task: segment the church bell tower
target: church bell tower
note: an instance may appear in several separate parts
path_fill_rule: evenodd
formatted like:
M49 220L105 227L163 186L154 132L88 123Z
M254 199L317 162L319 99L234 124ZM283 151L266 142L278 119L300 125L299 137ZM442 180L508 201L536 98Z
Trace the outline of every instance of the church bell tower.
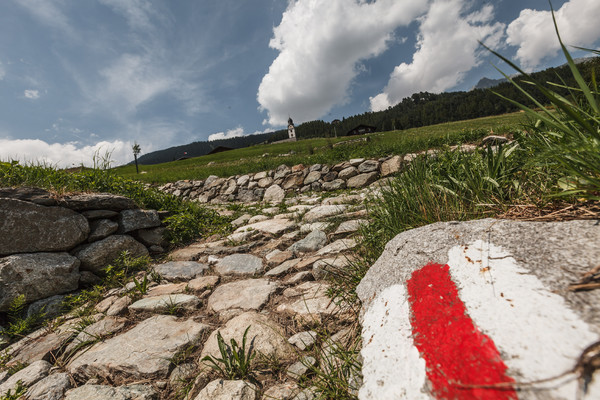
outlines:
M292 119L291 116L288 120L288 130L289 140L293 141L297 141L296 136L294 124Z

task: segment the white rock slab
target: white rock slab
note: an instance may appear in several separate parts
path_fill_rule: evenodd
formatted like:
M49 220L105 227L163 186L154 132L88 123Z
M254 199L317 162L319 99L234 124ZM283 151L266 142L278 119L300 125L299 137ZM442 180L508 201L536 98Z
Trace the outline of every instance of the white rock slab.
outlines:
M217 313L230 309L253 310L258 310L264 306L274 292L281 288L278 283L264 279L248 279L246 280L236 281L220 285L214 291L208 299L208 309Z
M201 354L200 359L208 355L220 358L220 354L216 336L219 331L227 344L233 337L240 345L246 328L250 326L247 337L247 342L252 342L255 351L270 356L274 356L284 360L290 359L296 355L296 350L287 342L285 334L282 327L276 322L272 320L266 315L250 311L237 316L230 320L223 326L213 331L205 343Z
M185 281L193 279L204 274L209 267L208 265L194 261L173 261L162 264L153 265L153 269L163 278L170 281Z
M314 208L309 211L304 215L303 220L308 223L313 222L340 214L344 212L348 207L344 205L322 205Z
M220 275L253 275L263 271L264 268L262 259L250 254L234 254L225 257L217 262L214 268Z
M144 298L137 301L129 306L129 310L141 312L142 311L159 313L175 309L195 310L200 306L201 300L196 296L185 294L170 294L168 295L156 296Z
M255 400L257 397L257 389L255 385L241 380L226 380L218 379L210 382L201 390L194 400Z
M278 235L282 233L295 227L296 223L293 221L286 219L271 219L259 222L251 224L238 228L234 233L244 232L249 231L255 230L260 232L274 235Z
M280 303L277 308L277 312L290 314L304 322L320 321L323 316L328 315L332 315L338 311L339 307L335 305L327 295L328 284L321 282L305 282L293 288L294 292L289 292L294 294L290 301Z
M160 315L146 319L127 332L97 344L82 353L78 353L68 365L67 370L79 379L84 380L95 376L105 378L117 375L138 379L166 378L170 368L170 359L179 351L189 345L197 342L209 327L191 319L179 321L176 317Z
M157 398L158 394L151 386L138 384L131 385L114 387L103 385L85 385L69 390L66 394L65 400L154 400Z
M340 239L324 247L316 253L321 256L340 253L351 249L357 246L357 242L353 239Z

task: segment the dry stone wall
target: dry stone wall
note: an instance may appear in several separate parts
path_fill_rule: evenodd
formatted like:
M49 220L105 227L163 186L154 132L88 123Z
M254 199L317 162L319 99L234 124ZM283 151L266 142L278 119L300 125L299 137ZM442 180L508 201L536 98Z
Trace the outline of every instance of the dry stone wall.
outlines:
M164 191L185 199L205 203L221 203L237 201L247 203L263 201L267 203L278 204L290 193L304 193L310 191L333 191L348 188L364 188L379 179L399 172L402 167L404 157L397 155L379 159L354 159L333 165L316 164L307 166L301 164L290 167L286 165L281 165L274 170L258 172L254 174L238 175L227 178L220 178L216 176L210 176L205 180L183 180L163 185L160 189Z
M142 210L129 198L108 194L78 194L59 197L39 188L0 188L0 311L6 311L15 297L24 294L28 303L40 301L76 290L82 285L98 279L101 269L125 251L136 257L164 251L163 227L159 213L154 210Z

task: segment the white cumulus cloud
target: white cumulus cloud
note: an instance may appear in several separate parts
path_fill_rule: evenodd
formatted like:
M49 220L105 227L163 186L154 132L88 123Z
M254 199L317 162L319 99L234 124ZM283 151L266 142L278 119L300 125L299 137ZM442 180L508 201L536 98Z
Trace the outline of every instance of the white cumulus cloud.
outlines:
M219 140L223 139L227 139L231 138L244 136L244 129L241 127L236 127L236 128L229 130L225 132L220 132L209 135L208 140L209 141Z
M510 23L507 29L507 43L518 48L516 56L523 68L529 71L538 66L544 58L554 56L559 52L560 46L554 28L550 11L540 11L529 9L523 9L516 20ZM570 0L565 3L555 13L558 27L564 43L568 45L584 46L592 46L600 37L600 24L598 20L600 13L600 0Z
M290 3L283 15L281 23L274 30L274 36L268 45L279 52L259 86L257 97L261 111L267 111L268 117L265 122L273 126L284 126L290 114L299 122L318 118L327 113L330 109L346 100L351 83L360 71L360 61L379 55L388 48L390 41L394 39L393 33L396 28L410 24L412 20L427 11L428 1L400 0L329 0L325 1L297 0Z
M493 6L487 5L476 11L470 11L471 2L464 0L435 0L426 14L419 19L420 26L417 41L417 48L411 63L403 63L395 67L385 88L380 94L370 98L372 111L379 111L394 105L415 92L426 91L440 92L451 88L462 82L466 73L481 62L482 51L478 43L478 39L493 48L499 45L504 29L504 24L493 21L494 14Z
M40 94L38 90L25 90L24 92L24 96L29 99L38 99L40 96Z
M93 166L93 159L95 155L102 157L109 153L114 165L119 165L131 161L133 157L131 148L133 143L126 141L116 140L111 142L107 141L102 141L92 145L83 146L75 142L69 143L48 143L42 140L36 139L0 139L0 160L4 161L17 160L26 163L43 163L52 165L61 168L84 165L87 166Z

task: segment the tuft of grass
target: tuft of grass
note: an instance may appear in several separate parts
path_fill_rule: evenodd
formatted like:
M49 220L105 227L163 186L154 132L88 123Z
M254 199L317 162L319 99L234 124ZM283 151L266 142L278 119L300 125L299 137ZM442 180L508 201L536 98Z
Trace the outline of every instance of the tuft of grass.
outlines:
M259 384L251 368L251 364L256 355L251 342L249 347L247 347L247 335L251 326L248 326L243 335L241 347L233 337L230 341L230 345L226 344L224 339L220 332L217 332L217 341L221 357L205 356L201 361L221 375L224 379L243 379L259 385Z
M559 183L555 194L562 197L576 196L583 199L600 200L600 94L594 70L590 82L585 81L561 38L554 14L553 8L552 13L555 31L570 70L577 85L570 87L561 82L538 82L512 62L498 53L488 48L495 55L508 64L525 78L524 84L520 84L503 73L506 78L528 99L534 102L537 108L535 110L516 101L499 95L523 110L535 123L530 126L530 134L528 142L536 163L550 167L561 175ZM551 106L548 107L536 100L529 89L533 89L542 94ZM569 96L562 96L555 89L567 89ZM579 48L581 50L600 55L600 51L596 50Z
M14 391L10 389L3 395L0 398L0 400L17 400L21 398L26 394L27 390L27 388L23 385L21 381L18 381Z
M25 294L21 294L13 299L9 306L7 314L8 318L8 325L3 332L9 339L20 338L31 332L41 324L45 315L43 310L39 313L27 316L26 311L27 302Z

